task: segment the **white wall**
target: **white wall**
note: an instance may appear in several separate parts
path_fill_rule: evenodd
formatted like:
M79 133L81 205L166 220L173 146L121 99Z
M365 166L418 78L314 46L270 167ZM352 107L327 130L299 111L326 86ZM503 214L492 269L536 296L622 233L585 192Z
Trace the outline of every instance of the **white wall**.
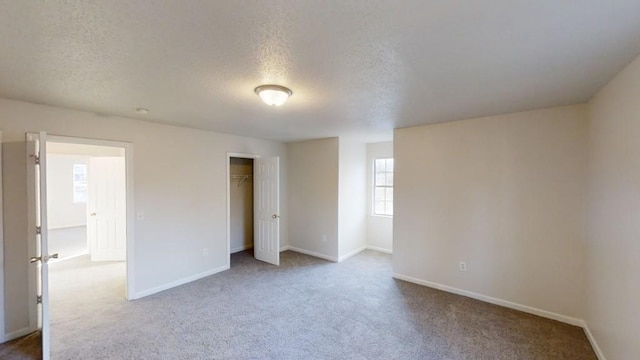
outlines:
M234 181L230 183L230 243L231 253L241 251L253 247L253 208L253 179L249 177L241 185L239 181ZM231 158L230 163L230 175L253 175L253 159Z
M590 136L589 147L589 226L587 248L587 306L586 319L591 332L606 358L610 360L638 359L640 351L640 242L640 58L636 58L632 63L598 93L589 103Z
M324 139L291 143L287 144L288 157L289 211L290 217L289 244L295 250L301 250L336 262L339 256L338 235L338 204L339 150L338 138Z
M48 154L47 159L47 188L53 190L47 193L48 220L49 229L55 229L71 227L85 227L87 222L86 203L73 203L73 168L74 164L82 164L87 165L89 156L79 155L53 154Z
M362 250L366 245L366 174L367 170L366 161L366 144L351 139L339 138L339 145L339 261Z
M577 321L584 316L584 285L586 166L587 121L585 105L578 105L395 130L394 139L395 177L393 240L393 263L394 273L420 281L430 282L551 312ZM468 272L458 271L458 261L467 261Z
M7 132L3 132L2 164L3 182L3 216L4 256L4 290L4 298L5 334L10 334L24 329L28 327L29 310L27 302L28 294L28 259L30 255L27 251L26 233L27 229L27 210L25 182L26 161L25 142L7 142ZM6 124L2 124L0 128L6 128ZM0 113L4 108L0 106Z
M104 117L90 113L0 99L0 127L3 131L4 209L6 332L10 333L25 328L28 320L27 287L28 258L26 228L25 172L26 166L24 132L44 130L57 135L61 135L131 142L134 150L134 198L136 210L144 212L145 218L135 223L134 239L135 275L133 296L156 291L166 286L224 269L227 265L228 253L226 237L226 170L227 152L251 153L281 157L281 236L281 244L288 245L287 224L286 146L282 143L158 124L118 117ZM203 256L203 248L209 248L209 256Z
M61 259L88 253L86 230L87 217L86 208L86 203L73 203L73 164L80 164L88 165L89 156L83 155L55 154L47 153L47 189L48 229L49 253L58 253Z
M350 139L329 138L325 139L296 142L287 144L289 160L289 208L291 216L290 227L290 246L294 250L333 261L341 261L363 249L366 245L366 144Z
M374 159L389 158L393 158L393 142L384 142L367 144L367 159L366 164L367 168L366 183L366 195L367 203L366 207L367 221L367 247L377 250L391 253L393 248L393 218L388 216L383 216L373 215L373 181L374 177L373 172Z

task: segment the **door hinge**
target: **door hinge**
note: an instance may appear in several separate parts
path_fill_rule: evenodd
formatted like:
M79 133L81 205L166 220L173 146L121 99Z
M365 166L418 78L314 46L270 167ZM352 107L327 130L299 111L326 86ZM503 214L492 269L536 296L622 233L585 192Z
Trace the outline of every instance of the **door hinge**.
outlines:
M31 155L34 159L34 161L35 165L39 165L40 163L40 156L36 154L37 155Z
M42 304L42 297L43 296L39 295L37 297L37 304Z
M36 226L36 235L41 235L42 231L41 226Z

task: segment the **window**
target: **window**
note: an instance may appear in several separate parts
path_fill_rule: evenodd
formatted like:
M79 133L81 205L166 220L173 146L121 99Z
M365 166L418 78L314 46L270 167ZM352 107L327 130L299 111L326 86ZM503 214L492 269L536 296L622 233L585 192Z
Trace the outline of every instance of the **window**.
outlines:
M73 164L73 203L87 203L87 164Z
M375 159L374 164L374 175L373 214L378 215L393 216L393 177L394 161L393 157L388 159Z

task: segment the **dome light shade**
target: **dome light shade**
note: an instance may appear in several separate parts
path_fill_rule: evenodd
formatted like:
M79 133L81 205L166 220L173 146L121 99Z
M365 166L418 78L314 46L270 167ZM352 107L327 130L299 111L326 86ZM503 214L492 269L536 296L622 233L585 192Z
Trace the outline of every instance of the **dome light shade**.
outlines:
M255 88L255 93L259 95L263 102L271 106L279 106L285 103L288 97L292 95L292 91L284 86L276 85L262 85Z

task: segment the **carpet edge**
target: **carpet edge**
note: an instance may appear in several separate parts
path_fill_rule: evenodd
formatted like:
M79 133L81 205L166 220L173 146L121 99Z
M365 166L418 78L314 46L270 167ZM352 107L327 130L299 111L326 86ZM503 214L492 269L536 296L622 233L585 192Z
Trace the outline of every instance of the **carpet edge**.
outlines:
M136 292L130 299L131 300L139 299L159 292L163 291L198 280L208 276L210 276L230 268L228 264L197 274L180 279L158 286L148 289Z
M421 285L474 299L512 309L535 315L565 323L583 328L585 328L585 322L584 320L537 308L481 294L441 284L420 279L409 276L396 273L393 273L393 278Z

